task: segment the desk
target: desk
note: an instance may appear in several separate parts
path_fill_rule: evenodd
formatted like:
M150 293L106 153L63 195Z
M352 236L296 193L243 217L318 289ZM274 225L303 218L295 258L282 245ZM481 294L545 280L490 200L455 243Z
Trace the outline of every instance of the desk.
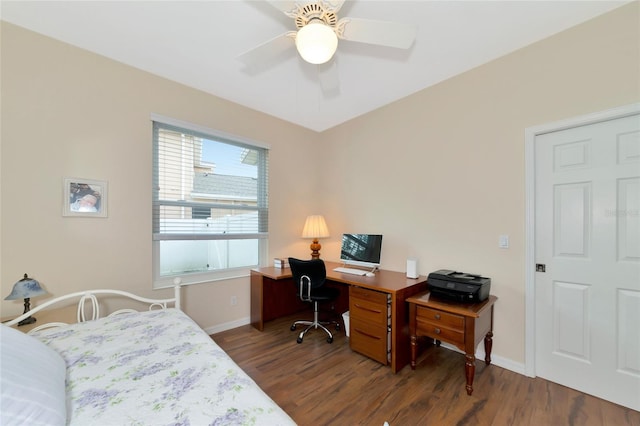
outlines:
M326 262L327 280L325 285L340 288L340 299L335 302L335 307L339 314L350 309L349 293L356 291L359 298L367 298L367 291L374 301L377 295L388 295L390 316L389 321L390 340L388 345L389 359L377 359L384 364L389 364L393 373L400 371L410 360L409 319L406 298L426 290L426 277L422 276L416 279L407 278L405 272L400 272L381 270L377 271L374 277L359 276L335 272L334 269L342 264L334 262ZM301 311L309 311L309 305L299 300L292 282L291 270L271 267L265 267L251 270L251 324L261 332L264 328L264 322ZM351 335L350 342L352 349L376 359L369 353L353 342L355 335ZM357 325L358 318L351 314L350 319L351 331Z
M436 340L438 345L443 341L454 345L465 353L466 394L471 395L473 391L473 381L475 373L475 350L480 341L484 339L485 353L485 362L488 366L491 361L493 318L494 304L498 297L491 296L483 302L472 304L450 302L430 297L429 291L408 298L410 320L411 368L415 370L417 350L417 337L426 336Z

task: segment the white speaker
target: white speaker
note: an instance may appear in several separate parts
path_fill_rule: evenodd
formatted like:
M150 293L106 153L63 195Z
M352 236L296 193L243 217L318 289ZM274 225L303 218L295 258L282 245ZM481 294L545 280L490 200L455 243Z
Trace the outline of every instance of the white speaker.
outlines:
M417 259L415 258L408 258L407 261L406 272L407 278L411 278L413 279L418 278L417 263Z

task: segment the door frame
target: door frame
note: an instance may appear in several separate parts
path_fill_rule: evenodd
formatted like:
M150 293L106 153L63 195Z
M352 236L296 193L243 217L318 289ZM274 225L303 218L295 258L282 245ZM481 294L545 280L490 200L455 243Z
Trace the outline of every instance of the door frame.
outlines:
M536 377L535 354L536 319L535 314L535 262L535 182L536 170L535 157L536 137L544 134L625 117L640 113L640 103L635 103L615 108L579 116L563 120L525 128L525 367L525 375L529 377Z

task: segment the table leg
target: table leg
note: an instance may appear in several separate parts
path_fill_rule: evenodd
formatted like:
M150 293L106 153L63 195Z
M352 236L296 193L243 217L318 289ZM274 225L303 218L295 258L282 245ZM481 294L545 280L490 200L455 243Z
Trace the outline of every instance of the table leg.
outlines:
M466 385L466 390L468 395L471 395L473 391L473 381L475 373L475 355L467 353L465 357L466 359L465 363Z
M410 364L412 370L415 370L416 365L417 351L417 338L415 335L411 335L410 339L411 349L411 360Z
M490 330L486 335L484 339L485 355L485 362L488 366L491 362L492 340L493 333Z

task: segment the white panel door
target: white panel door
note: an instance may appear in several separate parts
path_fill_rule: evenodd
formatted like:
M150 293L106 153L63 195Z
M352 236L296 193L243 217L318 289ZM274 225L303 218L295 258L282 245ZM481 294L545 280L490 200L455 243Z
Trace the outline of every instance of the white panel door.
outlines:
M640 411L640 114L535 136L535 249L536 264L544 264L547 272L536 272L535 284L536 328L535 354L536 374L541 377Z

